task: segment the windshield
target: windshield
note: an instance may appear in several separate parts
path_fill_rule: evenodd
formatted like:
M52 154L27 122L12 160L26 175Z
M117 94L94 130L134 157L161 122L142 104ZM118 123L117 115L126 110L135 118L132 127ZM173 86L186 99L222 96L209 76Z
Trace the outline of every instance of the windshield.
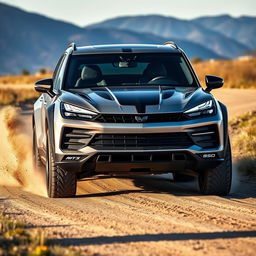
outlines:
M122 54L89 55L82 55L72 56L69 64L65 88L68 89L76 89L92 87L109 86L158 85L185 86L197 86L195 81L187 64L181 54L157 53L153 54L143 53L140 54L128 53Z

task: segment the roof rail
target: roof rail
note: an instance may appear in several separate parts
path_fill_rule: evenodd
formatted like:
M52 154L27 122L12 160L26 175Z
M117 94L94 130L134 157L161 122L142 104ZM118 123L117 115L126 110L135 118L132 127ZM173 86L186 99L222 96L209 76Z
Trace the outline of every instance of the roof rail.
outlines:
M166 42L162 45L167 45L172 47L173 48L178 49L180 48L176 45L178 44L176 44L172 41L168 41Z
M73 42L69 44L67 48L68 48L72 47L73 51L76 51L76 44Z

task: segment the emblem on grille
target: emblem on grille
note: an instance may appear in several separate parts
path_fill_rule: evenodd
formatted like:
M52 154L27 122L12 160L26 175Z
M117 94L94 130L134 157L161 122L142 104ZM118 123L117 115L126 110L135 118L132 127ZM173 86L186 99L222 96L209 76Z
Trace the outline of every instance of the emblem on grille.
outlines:
M148 120L148 116L135 116L135 120L140 123L146 122Z

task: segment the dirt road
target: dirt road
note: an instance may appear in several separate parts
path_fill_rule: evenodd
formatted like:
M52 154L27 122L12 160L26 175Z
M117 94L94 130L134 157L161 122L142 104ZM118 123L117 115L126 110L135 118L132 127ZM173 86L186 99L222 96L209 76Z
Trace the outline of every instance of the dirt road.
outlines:
M43 185L33 178L31 183L35 183L32 188L24 189L18 186L0 185L0 207L11 217L24 221L32 227L39 227L43 229L60 244L73 246L82 250L85 255L202 255L235 255L254 256L256 251L256 183L240 182L235 171L231 193L229 197L203 196L199 194L196 181L188 183L173 183L171 175L128 177L116 177L102 176L89 178L79 182L77 196L71 199L47 199L41 189ZM31 137L30 124L30 111L23 111L21 120L25 120L26 133ZM250 103L246 95L245 105Z
M237 89L221 89L217 90L213 90L212 92L217 99L222 102L228 107L229 117L232 118L236 116L240 115L246 112L256 109L256 90L254 89L243 90Z

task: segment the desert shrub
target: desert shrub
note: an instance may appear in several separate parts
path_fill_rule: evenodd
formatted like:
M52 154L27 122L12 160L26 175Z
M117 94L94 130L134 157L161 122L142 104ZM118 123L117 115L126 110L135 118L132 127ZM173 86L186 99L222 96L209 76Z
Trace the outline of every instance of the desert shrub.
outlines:
M2 213L0 213L0 255L16 256L16 255L51 256L78 256L82 254L61 246L55 245L51 242L51 239L46 239L46 234L42 230L38 229L27 229L26 225L16 221L12 220L7 217Z
M45 75L47 72L46 68L40 68L39 71L40 75Z
M230 122L230 129L232 148L233 155L238 161L237 166L238 164L238 170L242 172L243 174L251 176L256 176L256 111L254 111L241 116L234 119Z
M30 75L30 74L29 70L25 69L22 69L21 72L22 75L25 76Z
M202 60L200 57L195 57L191 59L191 62L194 64L200 63Z

